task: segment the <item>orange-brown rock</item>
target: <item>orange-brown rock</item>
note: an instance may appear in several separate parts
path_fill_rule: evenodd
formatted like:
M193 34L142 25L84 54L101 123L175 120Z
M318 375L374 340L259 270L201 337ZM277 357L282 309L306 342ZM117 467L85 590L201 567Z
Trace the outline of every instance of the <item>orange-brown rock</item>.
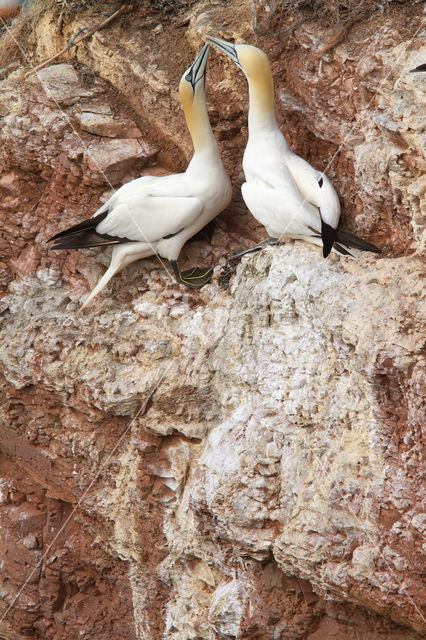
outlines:
M0 70L0 381L0 635L10 640L132 639L345 640L418 640L425 635L424 540L426 522L422 508L422 422L424 418L424 343L422 295L425 185L421 162L424 79L408 71L423 61L419 28L422 9L415 3L393 4L360 19L347 29L317 20L307 9L289 10L290 2L164 3L158 12L139 4L34 76L27 67L59 52L80 28L104 21L105 3L87 2L73 15L74 3L32 3L10 27L29 59L15 50ZM186 246L182 262L219 265L212 284L197 292L182 289L154 257L126 268L80 318L74 315L109 260L97 251L51 253L46 239L92 214L117 186L142 174L163 174L184 169L192 152L177 92L179 78L208 34L257 44L269 54L275 79L278 121L293 149L330 176L343 202L343 225L383 248L382 257L362 256L357 262L333 256L324 261L318 248L293 242L245 258L225 291L217 282L226 255L263 237L263 229L248 213L240 197L241 159L247 135L247 85L240 70L212 51L208 71L208 101L211 121L234 186L234 200L210 231ZM0 59L10 48L10 35L2 33Z

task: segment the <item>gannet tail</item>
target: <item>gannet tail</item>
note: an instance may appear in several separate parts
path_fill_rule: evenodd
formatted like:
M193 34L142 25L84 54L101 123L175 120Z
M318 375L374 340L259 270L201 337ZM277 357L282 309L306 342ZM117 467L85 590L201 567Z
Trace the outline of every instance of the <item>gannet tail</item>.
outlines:
M360 250L372 252L377 254L381 254L382 252L379 248L372 244L345 230L338 228L336 231L336 242L347 247L351 247Z
M100 234L96 232L97 225L107 216L108 212L103 213L77 224L72 227L60 232L48 240L54 242L52 250L77 249L113 245L128 242L128 239L111 236L107 234Z

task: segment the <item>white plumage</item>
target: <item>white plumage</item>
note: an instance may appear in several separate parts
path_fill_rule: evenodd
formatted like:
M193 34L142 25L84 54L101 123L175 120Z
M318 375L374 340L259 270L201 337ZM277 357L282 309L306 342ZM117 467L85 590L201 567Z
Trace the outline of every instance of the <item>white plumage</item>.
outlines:
M218 176L213 172L204 172L203 181L196 180L194 172L187 170L185 173L161 177L148 176L139 178L122 187L96 212L95 216L108 210L108 215L96 227L97 233L125 238L132 241L146 243L156 243L157 252L164 258L171 260L177 259L183 244L212 218L217 214L218 206L222 206L222 198L215 193ZM165 235L174 237L165 239Z

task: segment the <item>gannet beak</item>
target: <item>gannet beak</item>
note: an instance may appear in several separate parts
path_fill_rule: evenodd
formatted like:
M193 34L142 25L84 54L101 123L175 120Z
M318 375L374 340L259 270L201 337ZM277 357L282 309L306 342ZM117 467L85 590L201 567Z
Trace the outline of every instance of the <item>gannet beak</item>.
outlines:
M201 79L205 81L206 73L207 63L209 52L210 44L205 44L194 62L185 74L184 79L191 84L194 94L195 94L196 85Z
M207 40L209 41L220 50L226 54L236 65L242 69L235 46L234 44L218 38L207 36Z

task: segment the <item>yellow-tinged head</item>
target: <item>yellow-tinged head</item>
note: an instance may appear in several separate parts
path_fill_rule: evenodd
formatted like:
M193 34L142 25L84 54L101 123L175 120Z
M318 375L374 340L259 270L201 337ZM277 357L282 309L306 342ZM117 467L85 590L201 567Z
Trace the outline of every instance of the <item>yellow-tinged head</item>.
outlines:
M193 63L183 74L179 86L179 91L181 102L185 112L189 112L194 102L200 98L205 101L205 93L206 71L210 45L206 43Z
M216 38L209 36L207 39L220 50L226 54L236 64L241 68L249 80L255 81L272 75L270 64L266 54L260 49L254 46L246 44L235 44Z
M250 99L252 104L265 112L273 110L274 93L273 80L271 68L268 58L264 52L258 48L254 46L246 44L235 44L216 38L209 36L207 39L221 51L227 55L245 74L249 83L250 91Z
M211 129L207 112L205 96L206 70L210 44L205 44L192 65L184 72L179 85L179 93L187 124L196 151L215 146L214 138Z
M259 79L263 79L272 75L271 68L268 58L264 52L258 48L251 45L242 44L238 45L235 45L238 60L242 69L248 78L255 81Z

